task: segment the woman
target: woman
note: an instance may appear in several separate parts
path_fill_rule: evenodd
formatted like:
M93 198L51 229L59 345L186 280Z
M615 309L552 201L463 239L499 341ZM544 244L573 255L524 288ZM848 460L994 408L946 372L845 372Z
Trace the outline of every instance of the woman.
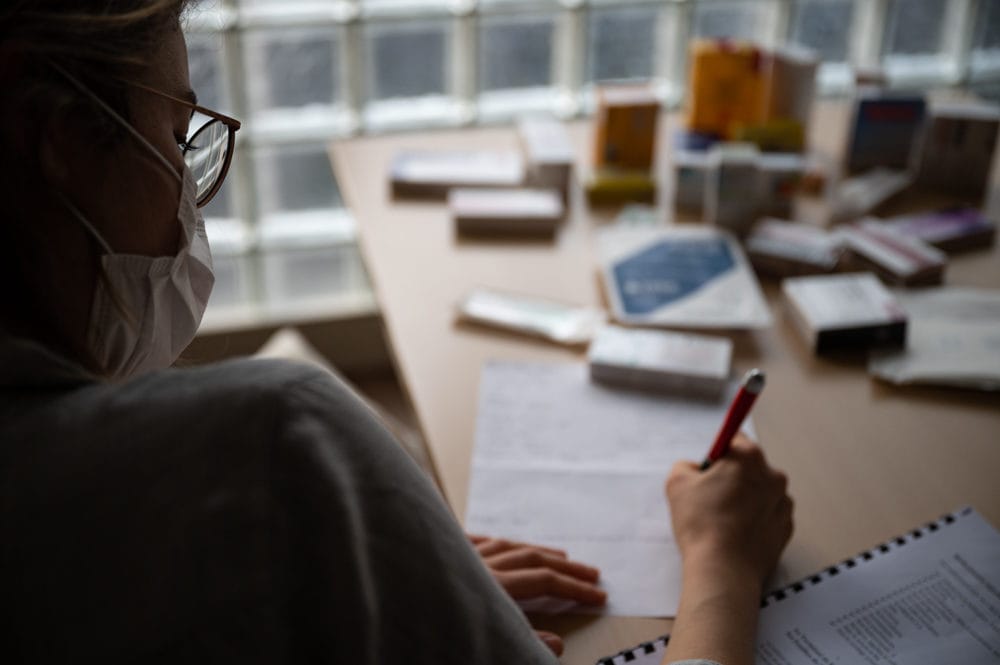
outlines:
M412 465L365 405L333 377L302 366L242 360L189 370L166 369L194 336L212 287L211 259L199 210L218 189L227 170L238 122L202 108L215 122L194 136L188 132L195 105L179 21L183 0L30 0L0 11L0 131L3 193L10 210L0 227L9 255L0 267L0 572L5 662L411 662L548 663L561 648L557 636L534 633L511 599L553 594L597 606L604 602L597 571L546 548L479 538L470 543L425 477ZM667 659L706 658L728 665L750 662L758 597L792 529L784 476L768 467L758 448L741 439L730 455L703 474L693 465L677 465L667 485L674 529L684 560L684 591Z

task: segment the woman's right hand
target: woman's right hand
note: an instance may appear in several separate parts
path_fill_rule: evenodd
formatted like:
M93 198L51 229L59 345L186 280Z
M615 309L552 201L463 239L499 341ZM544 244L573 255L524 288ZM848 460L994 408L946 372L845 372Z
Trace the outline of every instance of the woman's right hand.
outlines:
M775 567L781 552L791 537L793 504L787 493L787 476L768 465L760 448L741 434L734 438L730 452L703 473L695 463L681 462L675 465L666 483L666 492L670 507L674 534L685 564L695 561L723 566L750 576L762 585Z

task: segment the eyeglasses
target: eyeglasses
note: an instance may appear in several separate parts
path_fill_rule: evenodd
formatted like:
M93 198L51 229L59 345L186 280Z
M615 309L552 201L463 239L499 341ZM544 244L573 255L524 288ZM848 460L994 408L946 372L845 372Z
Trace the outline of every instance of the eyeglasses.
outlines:
M191 109L194 132L189 127L188 136L180 146L185 163L192 173L196 183L196 204L200 208L208 204L220 189L230 167L234 150L236 131L240 129L241 122L233 118L206 108L187 100L181 99L142 84L131 82L133 86L183 105ZM195 122L197 114L207 119L203 122Z

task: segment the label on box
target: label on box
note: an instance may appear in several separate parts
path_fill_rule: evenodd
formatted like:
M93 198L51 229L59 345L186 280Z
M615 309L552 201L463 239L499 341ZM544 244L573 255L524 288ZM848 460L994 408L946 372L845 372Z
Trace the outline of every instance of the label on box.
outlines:
M798 310L808 325L814 330L859 327L906 320L906 314L893 296L875 276L869 273L850 274L794 278L783 280L782 288L786 296Z

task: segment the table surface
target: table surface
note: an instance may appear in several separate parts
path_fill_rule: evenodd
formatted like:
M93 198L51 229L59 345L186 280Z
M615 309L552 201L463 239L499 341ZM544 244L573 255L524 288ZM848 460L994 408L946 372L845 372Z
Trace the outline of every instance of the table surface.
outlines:
M772 463L788 472L797 528L776 572L775 585L797 579L963 505L972 505L1000 528L1000 396L969 391L888 386L870 379L862 361L814 358L781 311L778 282L765 280L761 283L776 318L772 329L732 334L736 372L758 365L768 373L768 386L754 410L755 428ZM457 237L444 203L392 200L387 175L392 156L401 149L512 149L518 146L513 128L468 129L358 138L335 143L330 149L343 196L358 223L361 248L383 316L398 375L414 407L447 499L458 516L464 516L481 368L488 359L581 362L586 355L533 339L455 323L455 304L474 287L482 286L585 305L604 304L594 257L594 231L612 220L615 210L588 210L578 186L573 188L570 216L554 241L467 240ZM566 615L535 618L538 625L561 632L566 639L565 663L582 664L669 631L670 620ZM946 284L1000 288L1000 247L955 256L947 267ZM844 103L818 103L811 129L812 150L833 160L843 142L847 121ZM677 117L663 116L659 134L660 211L671 216L672 189L668 144ZM584 121L569 126L578 151L578 173L590 155L591 127ZM822 215L823 203L801 202L799 216ZM998 188L994 187L989 211L997 212Z

